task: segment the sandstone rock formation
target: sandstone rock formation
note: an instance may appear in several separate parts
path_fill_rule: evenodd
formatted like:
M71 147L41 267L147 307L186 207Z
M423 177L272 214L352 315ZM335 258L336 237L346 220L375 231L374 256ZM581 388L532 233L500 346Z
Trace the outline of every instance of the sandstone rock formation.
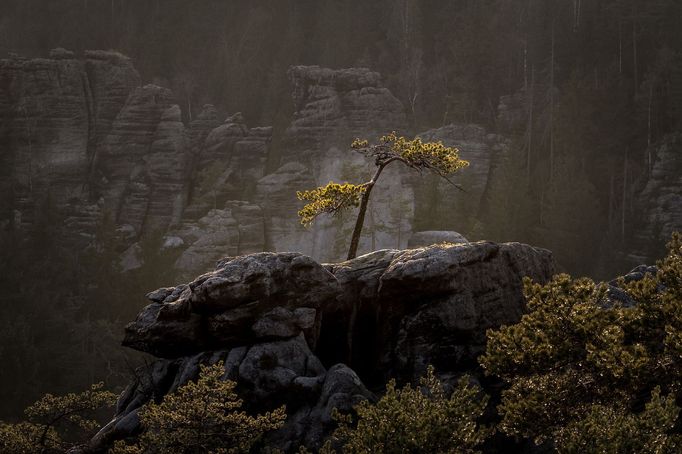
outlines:
M332 219L321 218L311 229L305 229L299 225L296 213L299 203L287 194L325 184L331 181L367 181L373 165L348 149L354 137L375 138L393 130L405 132L406 120L403 106L382 83L380 75L365 68L333 70L316 66L299 66L290 68L288 75L293 88L293 99L296 112L283 137L282 167L259 182L256 197L272 206L272 215L266 218L269 248L276 250L298 250L321 260L336 260L345 255L352 221L351 217ZM369 221L363 235L361 250L404 246L408 233L396 243L394 230L410 230L412 213L412 191L406 180L405 172L395 167L388 170L375 192L369 212ZM388 194L398 195L408 203L392 211Z
M362 399L374 398L365 385L381 387L389 376L412 382L431 364L446 377L475 371L478 357L484 350L486 329L516 322L523 312L522 279L527 276L544 283L554 271L550 252L517 243L499 244L482 242L453 245L440 245L407 250L381 250L344 263L322 265L299 253L261 253L221 260L216 269L184 285L156 290L147 296L152 301L126 329L124 345L161 357L147 369L139 369L138 377L119 398L115 418L92 440L92 448L101 449L116 439L133 435L140 429L137 411L152 398L157 400L198 375L199 364L225 361L225 379L235 380L249 410L263 410L286 403L288 415L284 428L270 435L270 442L286 450L302 445L317 446L332 427L331 409L348 410Z
M352 213L334 219L322 218L309 230L298 225L296 191L325 184L331 180L361 182L369 177L373 164L348 149L355 136L373 139L392 130L409 135L403 104L383 85L380 74L365 68L331 69L314 66L293 66L289 72L295 113L274 150L271 127L248 127L240 113L227 115L207 104L189 121L170 90L154 85L143 85L129 58L114 52L88 51L81 58L64 49L55 49L49 59L25 59L18 57L0 60L0 145L0 226L29 232L49 209L63 225L58 239L69 249L86 249L106 224L115 229L122 261L129 270L144 264L144 257L132 257L146 239L163 236L162 249L173 252L176 272L185 279L212 268L217 258L267 250L302 252L324 262L345 257L353 221ZM464 195L436 178L422 177L397 165L388 168L374 191L359 251L404 247L414 231L452 228L467 232L480 208L492 167L508 146L506 140L475 125L451 125L421 134L427 140L442 140L448 145L457 146L472 165L456 178L469 190Z
M655 159L651 170L651 174L645 186L637 198L637 210L640 215L640 221L634 236L638 251L632 254L632 261L636 263L646 262L649 257L660 255L661 246L669 240L673 231L682 231L682 172L682 135L676 134L665 138L655 151Z
M471 164L455 178L466 190L464 194L444 180L433 176L416 187L416 205L419 217L429 217L432 227L444 227L461 231L470 231L479 215L495 166L505 157L509 150L510 141L502 136L490 133L483 127L475 124L459 125L452 124L438 129L430 130L420 134L423 139L429 141L442 141L445 145L457 147L460 151L460 156Z
M184 251L177 264L180 269L193 274L207 270L222 255L264 251L263 215L258 207L243 200L253 192L257 180L263 177L272 128L248 128L239 114L230 116L221 125L216 109L209 105L186 127L182 112L170 90L153 85L143 85L129 58L114 52L88 51L80 59L64 49L55 49L49 59L27 59L16 57L0 60L0 150L1 177L0 188L0 225L30 232L48 209L62 224L60 236L55 239L68 248L83 249L90 245L103 223L111 223L120 234L122 261L129 270L141 264L140 259L131 260L140 240L151 235L166 234L183 240L173 244ZM213 248L220 251L216 254L207 252Z
M19 228L30 228L41 211L47 198L61 208L79 212L70 216L74 225L87 226L99 223L100 208L92 203L83 185L94 178L93 166L97 159L97 151L103 140L103 132L109 129L126 102L132 90L140 84L139 76L128 59L118 54L103 52L88 52L83 59L74 59L66 52L59 52L54 59L25 59L18 57L0 60L0 150L0 186L2 219L10 219ZM92 235L92 231L71 231L69 235L71 241L78 240L81 234Z

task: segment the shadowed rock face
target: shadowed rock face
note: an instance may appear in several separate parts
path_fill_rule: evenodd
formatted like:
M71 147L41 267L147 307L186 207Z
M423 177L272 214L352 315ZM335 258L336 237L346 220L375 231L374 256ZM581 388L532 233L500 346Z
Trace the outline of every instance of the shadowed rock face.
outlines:
M296 191L335 181L367 181L374 165L348 148L355 136L372 140L392 130L409 135L404 105L383 85L381 75L366 68L329 69L316 66L294 66L288 71L295 111L275 150L271 146L272 127L248 127L240 114L222 115L213 105L206 105L187 122L172 92L160 86L144 85L129 58L114 52L88 51L79 57L64 49L55 49L48 58L29 59L13 56L0 62L0 228L30 232L50 206L51 218L62 221L56 239L67 248L80 251L90 246L104 222L113 222L120 254L139 249L143 240L160 235L175 251L175 269L184 279L211 269L218 258L267 250L300 251L323 262L345 258L353 217L322 218L309 230L298 225ZM471 165L454 178L468 191L461 193L437 177L416 174L396 164L389 167L373 192L359 251L405 247L414 231L451 230L474 232L495 166L508 155L509 139L472 124L452 124L418 134L425 140L438 140L458 148ZM642 192L637 210L643 217L635 235L638 246L634 261L645 261L651 238L665 238L682 224L679 199L679 137L665 139L655 154L651 175ZM518 118L523 119L523 93L500 99L500 131L518 131Z
M222 116L214 106L206 105L188 124L172 92L156 85L143 85L130 60L116 52L90 51L80 58L63 49L54 50L49 59L24 59L17 57L0 60L0 190L0 227L31 230L46 204L55 208L57 219L63 219L63 231L56 240L73 249L87 248L104 222L112 222L126 270L142 266L142 256L131 262L130 251L140 250L143 240L162 235L163 249L173 249L176 271L185 279L211 269L219 257L270 250L302 252L320 261L334 261L346 256L348 238L353 222L352 216L320 219L310 230L299 225L296 213L302 204L295 198L296 191L335 181L367 181L374 164L348 149L355 136L373 139L393 130L409 135L403 104L383 85L380 74L365 68L333 69L299 65L288 70L295 112L275 151L271 147L272 127L247 127L240 113ZM360 245L361 251L406 247L408 238L417 229L449 228L475 217L487 184L489 169L506 146L505 140L475 125L452 125L423 133L423 137L459 147L472 166L456 178L470 190L466 195L456 193L436 178L422 177L396 164L389 167L374 190ZM444 197L455 201L450 205L441 203Z
M646 262L650 256L660 256L660 249L670 238L673 232L682 230L682 174L680 170L682 166L682 134L675 134L666 137L654 152L655 159L652 164L650 177L636 201L638 210L641 215L639 225L634 237L637 251L631 255L631 262L636 263Z
M66 219L75 227L87 228L98 224L100 210L88 197L83 184L95 178L93 168L103 136L123 107L132 90L140 84L139 76L129 60L115 53L88 52L84 59L75 59L69 54L56 54L54 59L30 59L15 58L0 60L0 150L0 195L3 220L11 218L17 227L30 228L41 209L41 203L48 196L63 209L71 208ZM72 234L70 240L78 239L78 234Z
M264 340L293 337L303 332L313 349L318 337L320 322L319 310L322 304L334 299L338 293L338 283L331 273L308 257L297 253L259 253L220 261L215 271L203 275L188 284L158 290L147 295L153 302L140 313L135 321L127 326L123 344L157 356L174 358L212 348L222 348L244 345Z
M200 364L225 361L225 378L236 381L249 409L262 410L286 403L289 416L284 428L271 435L271 441L285 450L303 444L316 447L332 427L331 409L349 409L363 399L374 398L362 382L381 387L389 376L412 382L423 374L428 364L433 364L440 373L451 377L465 372L476 373L478 356L484 351L486 330L518 321L525 308L521 284L525 275L544 283L553 273L551 252L516 243L500 244L481 242L452 245L440 245L407 250L382 250L341 263L321 265L305 255L294 253L261 253L221 260L215 271L202 275L188 284L159 289L147 295L151 302L126 329L124 345L161 357L149 370L139 370L140 380L131 384L119 400L116 418L92 440L97 449L140 429L136 411L153 396L158 399L197 376Z
M364 379L374 384L384 382L389 376L412 380L424 374L427 364L432 364L440 371L461 371L475 368L477 356L484 350L486 329L518 321L526 305L522 293L522 277L527 276L542 283L551 277L553 270L551 252L517 243L502 244L479 242L453 245L439 245L402 251L382 251L332 266L331 270L342 285L343 293L333 305L325 305L320 343L320 355L331 354L337 360L348 362ZM346 333L347 343L342 347L332 339ZM328 320L334 326L326 329ZM327 345L334 346L325 351ZM342 318L348 322L339 323Z
M190 125L183 124L182 113L170 90L153 85L143 85L129 58L114 52L88 51L80 59L62 48L51 52L51 59L25 59L18 57L0 60L0 165L0 226L30 231L47 206L56 211L52 216L63 220L62 231L56 240L75 249L87 247L105 220L112 222L122 235L121 252L129 250L143 237L159 233L182 238L175 246L192 250L177 265L193 273L205 271L220 256L264 250L263 217L257 206L246 207L242 200L263 174L272 128L248 128L238 113L221 122L215 109L208 104ZM212 238L200 220L216 209L231 223L231 233L220 240ZM217 245L222 241L224 247L218 256L205 253L207 244ZM187 267L188 261L197 267Z

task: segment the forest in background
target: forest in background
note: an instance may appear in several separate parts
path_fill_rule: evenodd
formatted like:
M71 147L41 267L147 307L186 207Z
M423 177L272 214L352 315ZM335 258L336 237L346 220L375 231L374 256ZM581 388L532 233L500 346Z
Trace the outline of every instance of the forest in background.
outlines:
M87 49L116 49L132 58L143 80L172 88L188 122L209 101L225 112L241 111L250 125L274 125L275 145L294 109L286 71L293 64L313 64L335 68L365 65L381 73L387 86L404 103L413 133L454 122L477 123L513 138L512 157L500 167L495 190L491 191L485 217L467 233L472 239L515 240L553 249L562 268L577 274L608 278L626 271L631 242L639 221L635 198L650 173L657 143L682 129L682 4L677 0L394 0L262 0L258 1L180 0L4 0L0 5L0 56L10 52L44 57L51 48L62 47L78 52ZM39 230L30 234L31 251L11 247L23 242L4 232L0 276L3 288L1 359L8 365L0 378L4 411L11 414L45 392L84 387L110 375L112 383L120 383L127 367L117 344L121 325L135 314L146 291L173 281L162 272L166 258L154 256L154 240L149 240L147 266L133 275L120 276L112 263L115 250L104 227L96 254L89 260L53 247L50 238L59 220L46 217ZM520 114L508 122L502 114L500 100L521 105ZM446 219L428 228L448 228ZM662 252L662 245L654 244L650 248Z
M469 235L478 238L525 241L554 250L564 268L574 273L607 277L621 271L623 265L612 264L630 251L627 243L639 222L635 198L652 168L656 143L680 129L682 120L682 39L678 31L682 18L682 5L676 0L453 0L384 0L192 1L68 0L48 3L37 0L9 0L0 5L0 51L44 56L50 48L63 47L78 52L89 48L116 49L132 57L144 80L172 88L188 122L208 102L227 112L242 111L249 125L274 125L274 144L288 123L293 107L286 72L290 65L313 64L335 68L365 66L382 73L387 86L404 103L413 133L451 123L476 123L514 138L514 155L500 180L504 188L493 191L487 218ZM501 114L501 100L522 107L509 118ZM663 251L663 243L653 246L654 257Z

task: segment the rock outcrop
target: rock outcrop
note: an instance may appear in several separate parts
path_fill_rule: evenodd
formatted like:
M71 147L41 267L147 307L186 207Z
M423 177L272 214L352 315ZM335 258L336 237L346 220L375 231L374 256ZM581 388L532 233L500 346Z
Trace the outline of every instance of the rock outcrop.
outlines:
M645 186L637 198L637 213L640 213L638 226L634 234L634 242L637 250L631 253L631 261L635 263L646 263L661 255L662 246L669 240L674 231L682 231L682 171L682 134L667 136L655 150L655 157L650 174Z
M518 321L525 308L521 284L525 275L543 283L554 273L550 252L517 243L483 243L445 244L408 250L382 250L342 263L321 265L305 255L294 253L262 253L221 260L215 271L202 275L188 284L156 290L147 296L152 301L126 329L125 345L160 357L147 369L140 369L138 377L119 398L115 418L92 440L92 448L101 449L114 440L133 435L140 430L137 411L152 398L156 400L197 376L200 364L224 361L226 379L234 380L249 409L264 410L286 403L288 415L284 428L270 435L270 442L285 450L304 445L317 447L332 426L331 409L348 410L362 399L374 399L368 388L381 387L390 376L410 382L422 375L429 363L446 377L476 371L477 357L484 351L486 330Z
M136 321L127 326L124 345L162 357L173 358L199 352L207 349L232 347L280 337L291 337L303 332L313 349L317 340L320 321L320 306L334 297L338 292L336 279L331 273L308 257L297 253L259 253L220 261L216 270L201 276L188 284L172 288L160 289L147 295L154 302L142 311Z
M118 54L105 52L88 52L83 59L75 59L67 52L56 52L53 59L26 59L18 57L0 60L0 159L1 177L0 186L2 218L12 220L18 228L30 228L43 210L47 197L62 210L79 211L80 204L86 208L78 214L72 212L70 218L81 218L73 221L72 226L87 226L99 223L99 210L93 207L83 184L94 178L93 165L97 158L97 148L103 140L103 131L108 130L125 104L132 90L140 84L139 76L128 59ZM92 231L74 231L65 231L71 241L78 240L81 234L92 235Z
M553 273L551 254L547 251L516 243L500 244L480 242L451 245L445 244L402 251L394 250L379 251L348 262L330 265L330 269L340 282L343 293L335 302L324 306L319 353L324 360L329 353L336 360L346 362L371 383L381 383L389 376L410 380L423 375L426 365L432 364L442 371L460 371L470 368L484 348L486 329L516 321L524 311L521 276L528 276L539 282L547 280ZM347 332L345 345L337 341Z
M63 222L58 241L73 251L86 249L102 231L116 231L119 260L128 271L144 265L145 239L162 237L162 250L173 251L176 272L185 279L210 269L218 258L267 250L300 251L320 261L340 260L346 254L353 217L322 218L309 230L299 225L296 213L302 204L295 197L296 191L335 181L367 181L374 164L348 149L355 136L373 139L392 130L409 135L403 104L383 85L381 75L366 68L332 69L310 66L291 67L289 73L295 110L291 122L272 149L272 127L248 127L241 114L223 115L213 105L205 105L190 123L170 90L154 85L143 85L129 58L115 52L89 51L79 57L64 49L55 49L48 59L8 58L0 61L0 190L0 227L31 231L47 210ZM422 177L396 164L387 169L373 192L361 240L360 251L405 247L414 230L468 229L479 210L491 167L507 147L505 140L475 125L451 125L423 133L422 137L459 147L463 157L473 164L457 180L468 188L463 195L436 178ZM446 197L454 203L441 203Z
M30 232L49 211L51 217L64 220L58 240L67 248L79 250L91 245L104 223L111 223L120 234L120 254L125 269L133 269L144 262L140 259L131 259L145 237L161 234L180 238L183 242L169 241L184 252L177 264L180 269L191 274L206 271L220 256L264 251L264 219L259 207L248 202L259 179L263 177L272 128L248 128L239 114L231 115L221 125L216 109L208 104L188 126L183 121L183 114L170 90L154 85L143 85L129 58L115 52L87 51L80 59L65 49L54 49L50 59L27 59L16 57L0 60L0 165L0 226ZM206 227L216 219L225 230L217 232L217 226ZM210 248L219 248L218 255L208 252Z

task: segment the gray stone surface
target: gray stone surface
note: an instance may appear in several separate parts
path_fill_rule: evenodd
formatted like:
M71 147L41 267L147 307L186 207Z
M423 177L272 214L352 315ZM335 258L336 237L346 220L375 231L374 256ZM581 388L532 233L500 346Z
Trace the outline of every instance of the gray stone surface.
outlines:
M631 247L631 260L634 264L652 262L662 255L663 250L662 246L669 241L673 232L682 230L682 134L675 134L667 137L652 151L653 162L650 177L636 199L638 223L634 231L634 243Z
M421 232L415 232L408 241L408 247L413 248L423 246L428 246L440 243L449 243L456 244L467 243L468 241L465 237L457 232L451 231L423 231Z
M82 57L64 49L54 49L48 59L0 58L0 116L4 119L0 135L0 226L11 220L16 228L31 231L48 198L63 222L56 240L68 247L83 248L90 246L105 220L125 229L119 253L150 236L199 225L195 230L205 233L204 246L195 239L174 247L192 251L179 263L193 275L212 266L217 256L205 252L212 246L219 256L264 250L263 220L258 206L242 200L251 197L256 181L263 176L272 128L248 128L239 115L231 115L222 125L214 107L207 104L188 126L183 123L183 115L170 90L154 85L143 85L129 58L115 52L87 51ZM234 219L222 239L200 222L210 211L225 209L225 217Z
M334 302L323 306L321 335L318 349L324 360L346 362L365 379L382 383L389 375L412 379L423 374L426 364L432 364L442 371L461 371L471 367L484 347L486 329L518 321L525 307L522 291L522 278L528 276L539 282L547 281L555 271L550 251L516 243L501 244L480 242L454 245L438 245L402 251L392 250L380 251L328 267L339 281L343 294ZM343 338L347 341L341 344L337 338Z
M187 118L168 89L154 85L143 85L129 58L115 52L89 51L80 57L65 49L55 49L49 59L8 58L0 61L0 116L8 119L0 131L0 225L13 225L30 230L48 193L59 202L57 210L65 216L63 239L68 246L88 247L105 220L124 230L119 253L151 236L162 235L174 241L162 243L162 250L175 254L175 268L182 279L210 269L217 258L267 250L300 251L323 262L345 258L354 217L351 212L334 219L322 216L309 230L298 224L296 191L322 185L331 180L361 182L369 178L374 165L348 148L354 137L373 139L393 130L407 135L407 122L402 104L383 84L380 74L365 68L332 69L299 65L288 70L295 113L273 151L271 143L272 127L249 127L240 113L226 115L207 103L187 125L182 120ZM403 248L418 224L420 229L469 228L479 210L491 165L506 146L505 140L475 125L451 125L421 134L425 138L460 147L462 155L473 164L456 179L470 191L463 196L434 177L422 177L396 164L387 169L376 187L371 200L360 245L360 252L389 248ZM454 200L453 204L436 203L445 196Z
M339 292L338 281L329 271L306 256L295 253L260 253L221 260L216 270L202 275L188 284L173 288L161 288L147 295L151 302L126 329L124 345L159 356L173 358L210 348L229 348L258 341L291 338L303 333L311 346L315 347L319 333L320 322L319 309L323 303L335 299Z
M137 372L139 379L128 387L119 398L115 417L90 441L90 449L103 449L115 440L131 436L142 430L137 414L140 408L153 398L162 398L157 395L160 389L163 393L172 392L189 381L198 378L200 365L225 362L225 378L236 382L240 393L251 410L260 411L270 410L286 404L288 416L283 428L269 435L268 443L286 450L295 449L302 443L318 447L323 436L332 428L331 412L333 408L349 409L363 399L373 399L372 395L353 371L343 365L333 366L327 371L310 349L302 334L291 339L260 343L228 350L214 350L170 360L158 360L148 368L140 368Z
M198 376L200 365L225 361L225 379L235 380L249 409L264 410L286 403L289 417L283 428L267 436L271 443L284 449L297 448L302 443L315 448L334 426L331 416L333 408L348 411L361 400L374 398L364 384L380 388L390 376L414 382L431 363L441 373L451 377L476 370L476 358L484 351L486 330L518 321L524 310L521 282L526 275L539 282L547 281L554 271L550 252L518 243L500 244L481 242L452 245L444 244L407 250L381 250L342 263L321 265L306 256L293 253L260 253L220 260L217 269L183 285L159 289L146 295L152 301L127 328L124 344L166 359L158 360L120 396L114 421L102 429L92 444L100 446L138 430L133 412L153 397L158 399Z

